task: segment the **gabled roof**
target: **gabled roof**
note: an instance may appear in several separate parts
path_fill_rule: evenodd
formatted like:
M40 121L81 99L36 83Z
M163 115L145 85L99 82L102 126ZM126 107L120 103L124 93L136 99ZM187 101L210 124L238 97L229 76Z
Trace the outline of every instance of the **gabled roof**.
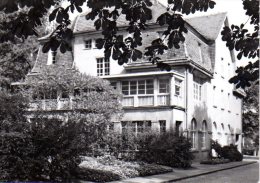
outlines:
M73 24L73 31L74 33L83 32L95 31L96 30L94 24L95 20L86 20L85 16L90 12L86 12L76 17L76 18L72 24ZM159 2L157 1L155 1L153 5L149 8L152 10L152 19L149 21L148 22L149 24L154 23L156 23L157 18L166 11L166 7ZM118 20L117 21L117 26L120 27L127 26L128 24L129 23L125 20L125 16L119 16Z
M224 22L228 13L224 12L222 13L212 14L210 15L197 17L191 18L186 19L186 22L196 30L207 39L210 40L216 40L217 36L218 36Z

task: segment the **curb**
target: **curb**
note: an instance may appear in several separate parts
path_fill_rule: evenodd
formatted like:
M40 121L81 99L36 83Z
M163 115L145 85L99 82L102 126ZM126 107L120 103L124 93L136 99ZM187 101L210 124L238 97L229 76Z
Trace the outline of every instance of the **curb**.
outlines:
M203 175L205 175L217 172L226 170L235 168L248 165L252 164L257 163L257 161L253 161L251 162L247 162L242 164L229 167L227 167L219 169L209 171L201 173L200 173L193 175L182 177L178 178L174 178L170 180L166 181L161 182L163 183L166 183L178 181L191 178L196 177Z

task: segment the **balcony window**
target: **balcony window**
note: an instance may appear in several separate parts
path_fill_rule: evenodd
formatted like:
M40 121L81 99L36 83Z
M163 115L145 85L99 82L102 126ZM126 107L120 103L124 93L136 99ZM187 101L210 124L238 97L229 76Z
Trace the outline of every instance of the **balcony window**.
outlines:
M111 74L110 73L110 63L109 59L101 58L97 58L97 76L102 76Z
M167 79L160 79L159 82L159 93L169 93L169 80Z
M181 85L182 81L180 80L175 80L175 95L177 96L181 96Z
M152 94L154 93L154 89L153 80L135 80L133 81L122 81L122 93L125 95L139 95Z

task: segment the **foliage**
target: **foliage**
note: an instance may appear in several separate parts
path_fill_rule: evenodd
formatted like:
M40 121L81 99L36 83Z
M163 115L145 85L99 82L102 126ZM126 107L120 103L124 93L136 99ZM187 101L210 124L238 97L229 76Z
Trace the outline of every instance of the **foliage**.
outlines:
M219 158L229 159L231 161L242 161L243 157L243 155L237 150L237 146L232 144L231 144L228 146L221 147L221 145L216 141L212 141L212 149L214 149L218 155Z
M205 160L201 161L200 164L211 164L209 165L222 164L229 163L230 161L231 160L227 159L213 158L215 159Z
M145 176L163 173L171 172L172 168L167 167L159 165L143 163L144 162L134 162L136 161L129 162L121 160L116 159L114 156L109 155L106 155L95 158L93 157L84 157L84 161L80 164L80 168L79 172L82 170L87 172L89 171L93 173L94 174L89 174L79 173L77 174L83 178L80 179L84 180L93 181L109 181L118 180L118 178L122 179L134 177L139 176ZM112 175L109 177L107 176Z
M107 144L110 153L118 157L122 158L126 160L139 160L144 161L150 163L155 163L168 166L177 167L181 167L185 168L190 167L193 156L191 152L191 144L188 139L183 136L176 136L173 132L168 132L160 134L153 132L149 132L136 135L130 132L123 135L117 134L109 135L109 138L105 138L105 144Z
M52 34L50 38L43 47L43 52L60 49L62 53L71 49L72 30L68 27L71 23L69 19L69 13L75 11L82 12L82 8L84 1L91 10L86 16L86 19L94 21L96 30L100 30L104 37L98 40L97 48L105 48L104 53L107 58L111 56L121 65L128 62L130 59L134 61L142 57L142 52L138 48L142 43L142 33L148 26L149 21L153 18L151 8L153 4L151 0L135 0L131 1L113 0L106 1L88 0L68 0L69 4L66 8L60 7L56 7L49 16L49 21L56 21L58 25L56 29ZM168 27L163 33L168 44L164 44L161 39L157 39L151 42L151 45L147 47L145 54L151 62L164 69L169 70L169 66L161 62L158 55L164 53L166 49L174 47L179 48L179 44L185 40L183 34L188 31L184 26L185 21L183 19L181 13L186 14L194 13L197 11L206 11L210 8L214 8L215 2L211 0L196 0L192 1L172 0L168 0L168 6L163 14L156 18L159 25ZM60 0L53 1L49 0L36 1L24 0L5 1L0 2L0 9L7 13L17 11L18 7L30 7L30 12L19 15L14 21L9 21L5 28L10 31L1 36L0 40L4 41L13 39L15 36L21 38L26 38L31 35L38 35L34 28L42 24L41 19L47 12L50 7L56 5ZM117 24L119 19L123 19L128 24L126 30L132 35L123 40L117 35L118 31L118 26Z
M191 162L193 158L193 155L191 151L191 147L192 147L190 142L186 137L182 136L178 136L171 132L167 132L159 135L150 134L144 135L145 136L140 138L145 140L140 140L140 144L142 148L140 148L140 152L137 156L137 158L139 158L144 161L151 163L155 163L168 166L174 167L178 167L187 168L191 166ZM145 146L141 145L145 144Z
M6 92L0 92L0 102L4 103L0 107L0 142L0 154L1 160L0 164L1 180L9 180L29 181L33 180L40 181L44 180L59 181L66 181L74 178L74 171L80 163L80 156L91 150L92 146L106 133L107 126L111 121L111 116L120 112L120 105L117 100L119 96L111 86L104 80L84 75L74 70L67 70L55 68L50 68L37 77L27 79L27 86L21 88L21 92L25 95L17 94L9 94ZM47 114L39 108L33 113L28 113L28 102L36 101L33 94L43 93L44 99L49 92L55 90L72 92L75 86L80 91L80 95L75 96L74 100L80 100L82 105L68 110L60 115L58 111ZM30 123L25 119L30 116ZM28 96L29 100L24 97Z
M251 139L253 143L252 145L256 147L258 146L259 142L259 98L259 84L257 84L249 87L245 90L246 94L246 96L243 101L243 124L242 122L243 128L243 132L246 138L248 138L248 142L250 142L249 138L250 139Z
M250 25L255 29L250 33L245 27L246 22L244 25L243 23L239 26L235 25L231 25L231 28L226 26L221 33L222 35L222 40L226 42L226 46L231 50L235 50L238 52L237 57L240 61L242 58L242 56L246 57L249 59L255 59L254 61L250 61L247 65L243 67L243 66L239 67L236 71L237 74L228 81L235 84L238 89L239 87L243 88L251 86L252 82L257 81L258 83L259 75L259 62L258 58L259 54L259 38L258 34L259 28L259 0L243 0L243 5L247 15L250 21Z

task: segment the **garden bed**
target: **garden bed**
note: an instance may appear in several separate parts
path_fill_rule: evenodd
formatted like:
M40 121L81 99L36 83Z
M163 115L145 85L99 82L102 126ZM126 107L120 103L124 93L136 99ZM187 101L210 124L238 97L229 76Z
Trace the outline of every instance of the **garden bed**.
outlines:
M200 164L210 164L208 165L222 164L228 163L231 161L229 159L225 159L215 158L216 159L205 160L200 162Z
M141 162L128 162L116 159L115 157L111 156L103 156L98 158L90 157L84 157L84 159L82 163L81 163L77 172L77 176L78 178L86 181L105 182L135 177L140 176L146 176L164 173L171 172L172 172L172 168L165 166L154 164L149 164Z

